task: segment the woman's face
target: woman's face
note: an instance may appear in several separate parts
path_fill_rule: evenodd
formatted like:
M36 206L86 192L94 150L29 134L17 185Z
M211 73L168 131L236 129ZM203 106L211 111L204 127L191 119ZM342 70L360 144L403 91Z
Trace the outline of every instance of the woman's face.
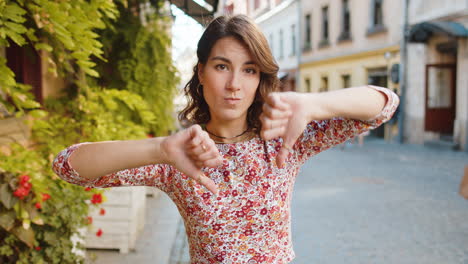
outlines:
M200 82L203 86L203 90L204 98L208 105L212 121L224 122L237 121L245 121L247 117L247 113L248 109L253 102L260 80L260 72L259 68L255 63L250 53L243 43L232 37L225 37L217 41L213 47L205 65L199 64L199 70L198 74Z

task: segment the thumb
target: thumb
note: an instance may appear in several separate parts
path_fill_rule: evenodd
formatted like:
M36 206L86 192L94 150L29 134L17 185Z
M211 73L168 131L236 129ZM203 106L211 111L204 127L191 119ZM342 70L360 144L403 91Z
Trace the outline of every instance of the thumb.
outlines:
M293 148L295 141L295 139L289 135L287 133L283 139L283 142L281 147L276 158L276 162L278 166L278 167L283 168L285 164L285 162L288 156L293 152Z
M216 195L218 194L218 189L216 184L212 179L208 177L198 168L191 163L187 165L188 169L187 167L188 172L185 174L190 177L206 188L211 192Z

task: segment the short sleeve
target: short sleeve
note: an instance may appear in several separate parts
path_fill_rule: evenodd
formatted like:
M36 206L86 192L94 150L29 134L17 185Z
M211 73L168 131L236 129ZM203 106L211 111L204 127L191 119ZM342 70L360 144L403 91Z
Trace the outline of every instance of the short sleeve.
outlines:
M156 187L167 193L171 191L173 185L171 181L173 173L173 170L171 166L166 164L157 164L144 166L136 168L128 169L123 170L103 176L93 180L88 179L80 176L78 172L72 168L69 159L75 150L85 143L81 143L69 147L58 154L53 163L53 170L62 179L70 183L86 187L101 188L127 186L149 186Z
M371 88L381 92L386 96L387 100L385 105L381 112L378 115L371 119L366 121L344 118L335 118L327 120L315 121L310 122L295 144L293 148L297 155L298 161L302 164L310 157L345 141L355 136L375 128L391 119L399 103L399 99L397 95L389 89L375 86L368 86Z

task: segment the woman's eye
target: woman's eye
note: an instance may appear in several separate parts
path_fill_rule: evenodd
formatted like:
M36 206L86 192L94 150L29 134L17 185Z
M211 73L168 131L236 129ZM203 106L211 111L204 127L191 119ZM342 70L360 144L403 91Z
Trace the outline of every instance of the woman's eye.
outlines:
M219 64L215 66L216 69L221 70L226 70L227 68L227 66L223 64Z
M245 70L248 74L256 74L257 71L256 70L252 68L249 68Z

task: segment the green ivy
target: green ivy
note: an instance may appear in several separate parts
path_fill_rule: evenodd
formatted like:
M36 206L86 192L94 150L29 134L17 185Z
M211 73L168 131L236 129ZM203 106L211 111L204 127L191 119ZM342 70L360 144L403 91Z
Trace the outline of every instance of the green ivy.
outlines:
M141 95L157 118L156 122L150 126L152 133L159 135L167 134L172 129L174 124L172 99L175 95L176 87L178 80L177 72L173 64L169 50L171 40L168 34L170 30L167 25L169 24L168 18L157 13L147 16L147 25L142 25L139 19L134 16L130 10L122 5L118 5L121 17L101 33L101 41L105 44L104 51L105 57L110 59L108 63L97 62L102 73L97 82L107 87L127 90ZM161 9L162 1L153 1L156 10Z
M82 249L84 245L73 245L71 238L81 228L86 227L90 197L101 192L96 190L87 191L82 187L66 183L51 172L53 158L64 148L78 142L146 138L148 133L163 135L172 129L172 103L177 77L169 52L170 42L167 19L159 13L163 1L155 0L0 0L0 48L8 47L11 43L46 52L51 66L48 70L62 77L68 84L62 98L45 98L42 105L35 100L30 86L16 81L13 71L7 67L7 60L0 56L0 103L11 113L18 117L28 115L29 124L32 129L31 145L27 147L17 143L11 144L9 153L0 154L0 242L0 263L84 263L83 257L72 253L74 248ZM141 3L149 2L155 11L146 17L147 25L142 25L137 14ZM25 174L30 178L31 190L26 196L19 198L16 192L22 186L21 179ZM50 199L42 200L44 193L50 195Z

